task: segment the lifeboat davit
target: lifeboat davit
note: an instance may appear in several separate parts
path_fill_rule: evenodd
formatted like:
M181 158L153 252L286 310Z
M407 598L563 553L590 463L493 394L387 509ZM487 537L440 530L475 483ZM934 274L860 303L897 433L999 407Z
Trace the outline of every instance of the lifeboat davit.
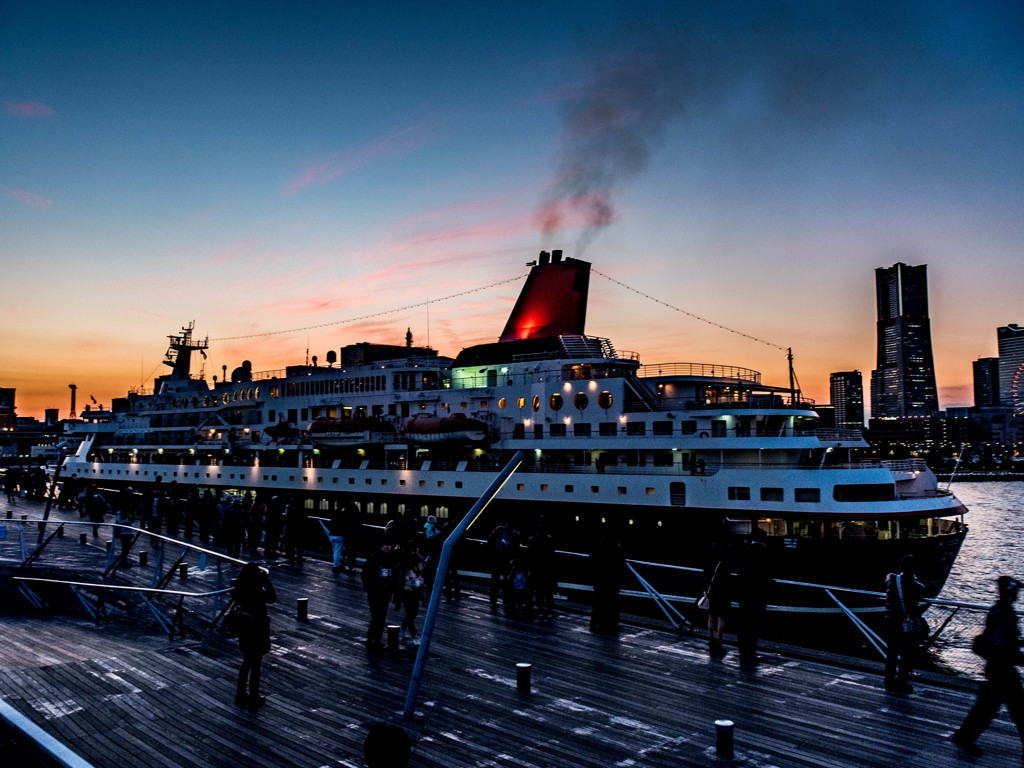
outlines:
M417 414L405 424L404 432L407 442L421 444L442 444L484 442L487 436L487 425L479 420L469 418L459 412L450 416L441 418L431 414Z
M395 431L390 424L375 416L348 418L321 418L313 420L307 431L309 438L314 444L326 447L358 446L382 442L385 434L391 434Z

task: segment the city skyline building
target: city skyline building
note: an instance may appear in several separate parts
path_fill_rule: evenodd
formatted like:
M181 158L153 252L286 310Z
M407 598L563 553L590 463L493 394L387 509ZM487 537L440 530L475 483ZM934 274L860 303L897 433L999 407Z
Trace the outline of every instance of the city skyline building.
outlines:
M830 403L834 410L835 427L839 429L862 430L864 426L863 376L859 370L840 372L834 372L830 374Z
M985 357L974 361L972 365L973 373L974 406L980 408L987 408L999 405L999 359L995 357Z
M1024 328L1017 324L1013 323L997 328L998 356L999 396L1000 404L1007 408L1012 408L1024 413L1024 391L1020 391L1024 384Z
M873 418L886 418L930 415L939 408L931 342L927 287L927 265L913 266L898 262L891 267L875 269L877 309L877 364L871 375L871 410Z

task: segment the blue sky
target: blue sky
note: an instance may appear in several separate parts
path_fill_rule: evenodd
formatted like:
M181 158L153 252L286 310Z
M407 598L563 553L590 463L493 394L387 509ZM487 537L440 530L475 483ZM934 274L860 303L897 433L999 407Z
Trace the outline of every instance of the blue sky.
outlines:
M649 362L715 362L759 368L768 380L785 381L785 359L777 347L793 346L800 383L810 396L827 403L828 372L874 367L874 269L900 261L929 264L933 332L941 405L970 404L971 360L995 353L995 327L1024 320L1024 9L1009 3L760 2L523 4L489 7L474 3L391 3L378 8L332 3L7 3L0 7L0 241L9 330L0 357L0 385L17 387L20 415L66 406L68 382L106 402L158 374L167 336L192 319L213 340L208 376L250 358L256 370L271 369L359 340L401 343L406 327L446 355L498 335L519 286L515 281L429 306L316 329L515 278L541 247L559 247L592 261L598 270L669 304L770 342L761 345L702 323L594 276L588 329ZM232 336L309 329L243 341Z

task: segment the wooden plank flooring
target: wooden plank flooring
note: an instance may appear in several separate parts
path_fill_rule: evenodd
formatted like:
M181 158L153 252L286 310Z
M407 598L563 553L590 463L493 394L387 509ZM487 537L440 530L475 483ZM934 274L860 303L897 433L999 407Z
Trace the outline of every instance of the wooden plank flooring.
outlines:
M190 768L248 765L256 768L362 766L362 743L370 723L384 719L405 726L414 744L412 765L421 768L581 766L673 768L730 764L714 758L715 718L730 718L736 722L736 763L748 766L870 768L1020 765L1021 744L1004 712L979 741L986 754L974 760L959 755L947 739L974 700L971 691L918 681L912 697L886 694L878 671L771 651L754 670L741 669L732 652L723 661L710 661L700 638L643 626L625 626L618 638L591 634L584 613L562 609L553 621L520 621L492 611L485 598L471 594L444 604L423 678L415 717L407 722L401 715L414 660L412 653L368 655L363 644L368 613L357 574L333 575L324 561L310 560L299 566L275 565L270 569L280 600L272 609L273 651L264 661L265 706L254 714L232 703L239 658L236 642L215 633L198 632L171 642L143 613L98 625L73 602L54 614L36 613L25 601L0 603L0 697L96 766ZM81 546L71 534L51 560L67 558L78 569L83 548L102 564L103 547ZM188 580L172 579L170 588L204 590L214 585L214 569L201 573L191 566ZM532 663L532 692L517 693L515 662ZM151 567L132 569L124 578L141 585L153 577ZM309 622L296 621L295 600L309 597ZM42 506L20 502L16 511L37 515Z

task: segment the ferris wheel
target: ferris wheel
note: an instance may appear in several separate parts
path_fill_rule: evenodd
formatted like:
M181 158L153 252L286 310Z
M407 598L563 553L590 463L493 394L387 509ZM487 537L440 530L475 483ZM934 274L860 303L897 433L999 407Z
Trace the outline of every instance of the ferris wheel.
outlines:
M1024 362L1017 369L1012 378L1011 389L1012 406L1015 414L1024 416Z

